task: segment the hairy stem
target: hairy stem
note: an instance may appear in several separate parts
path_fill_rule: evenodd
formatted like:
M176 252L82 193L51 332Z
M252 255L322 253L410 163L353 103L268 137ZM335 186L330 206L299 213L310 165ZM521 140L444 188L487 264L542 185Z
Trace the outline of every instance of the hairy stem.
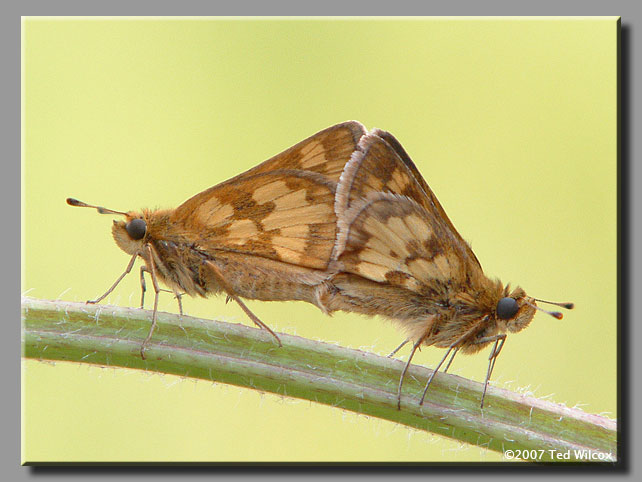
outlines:
M40 300L24 297L22 301L23 323L23 356L32 359L61 360L152 371L215 381L312 401L388 420L500 452L508 450L541 450L538 460L556 460L556 454L570 452L570 460L577 460L591 451L595 460L617 461L617 432L614 420L490 386L482 410L479 405L483 384L442 372L435 378L423 406L417 403L432 370L412 364L405 378L401 409L397 409L397 382L404 365L402 361L289 335L278 334L284 346L279 347L268 332L256 328L158 312L156 331L146 347L146 360L141 359L140 346L149 331L152 312L111 306Z

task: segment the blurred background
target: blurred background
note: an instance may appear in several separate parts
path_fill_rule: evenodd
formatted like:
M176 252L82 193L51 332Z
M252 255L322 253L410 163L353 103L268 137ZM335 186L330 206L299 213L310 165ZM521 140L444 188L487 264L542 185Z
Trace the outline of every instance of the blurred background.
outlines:
M487 275L522 286L532 297L577 303L561 322L540 312L525 331L509 336L495 369L491 384L616 418L616 315L617 19L404 19L394 20L46 19L23 20L22 291L26 296L82 302L102 294L124 269L130 258L112 242L111 217L65 205L68 195L116 210L175 207L191 196L249 168L326 127L351 118L392 132L408 151L462 236L470 242ZM27 461L501 461L498 454L377 419L307 402L225 385L129 370L23 360L23 459ZM402 341L402 335L382 319L341 313L329 318L310 304L248 301L250 308L274 330L387 355ZM252 325L238 306L221 298L183 300L188 315ZM487 364L487 353L456 358L450 372L482 382ZM140 293L138 275L131 274L105 301L115 305L138 306ZM417 354L414 362L433 368L444 352L430 347ZM160 310L177 311L171 296L161 296Z

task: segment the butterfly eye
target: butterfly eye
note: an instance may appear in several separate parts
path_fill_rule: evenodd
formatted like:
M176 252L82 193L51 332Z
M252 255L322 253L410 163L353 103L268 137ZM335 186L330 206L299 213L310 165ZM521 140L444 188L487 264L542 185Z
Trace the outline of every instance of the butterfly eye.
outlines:
M506 320L511 318L518 312L519 308L516 300L512 298L508 297L504 297L498 302L496 310L498 318Z
M146 222L142 219L134 219L127 223L125 227L130 237L134 240L138 240L142 239L145 235L146 231Z

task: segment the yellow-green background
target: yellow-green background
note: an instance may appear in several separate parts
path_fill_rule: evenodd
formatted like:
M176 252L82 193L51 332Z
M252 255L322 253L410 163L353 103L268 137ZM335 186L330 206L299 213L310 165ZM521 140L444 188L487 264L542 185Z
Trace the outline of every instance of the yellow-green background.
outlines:
M110 239L111 217L65 205L67 195L118 210L176 206L190 196L251 167L325 127L351 118L392 132L405 146L464 238L470 241L487 274L522 285L532 296L577 303L561 322L540 312L526 331L510 336L494 372L493 384L616 417L616 18L599 19L239 20L195 19L26 19L23 24L23 293L40 298L84 301L105 292L130 259ZM23 365L23 457L25 461L167 460L226 461L417 461L502 460L500 455L390 423L315 404L229 386L134 371L60 363L25 361ZM310 304L249 302L248 306L275 330L386 354L399 344L402 335L381 319L344 314L327 317ZM187 314L250 324L238 307L218 299L183 301ZM456 358L451 372L481 381L486 373L487 355ZM135 307L139 299L138 275L130 275L107 300L111 303ZM432 367L444 353L437 349L424 349L415 361ZM175 311L175 302L162 296L161 309Z

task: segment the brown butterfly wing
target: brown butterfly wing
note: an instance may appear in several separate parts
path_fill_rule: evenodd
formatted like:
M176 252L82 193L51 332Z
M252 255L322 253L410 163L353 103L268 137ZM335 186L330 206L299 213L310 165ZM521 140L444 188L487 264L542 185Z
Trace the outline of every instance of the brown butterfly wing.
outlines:
M362 138L359 148L345 168L338 187L335 205L339 229L336 254L340 269L360 275L375 281L393 283L421 293L452 282L462 282L482 274L480 264L470 248L455 229L436 198L403 148L390 134L376 130Z
M185 224L187 232L198 233L198 238L193 240L196 245L208 251L216 250L255 256L314 269L324 269L328 267L336 236L336 220L333 207L337 182L342 171L365 131L360 123L352 121L333 126L316 134L257 166L235 177L196 195L177 208L171 216L171 222Z
M426 196L421 196L424 204L434 208L439 214L441 219L445 219L453 232L464 242L446 214L438 200L428 185L412 160L398 140L391 133L378 129L376 129L372 132L385 141L396 153L406 166L421 187ZM471 249L470 253L474 258L474 254ZM414 199L420 203L420 199ZM431 202L426 203L427 199Z

